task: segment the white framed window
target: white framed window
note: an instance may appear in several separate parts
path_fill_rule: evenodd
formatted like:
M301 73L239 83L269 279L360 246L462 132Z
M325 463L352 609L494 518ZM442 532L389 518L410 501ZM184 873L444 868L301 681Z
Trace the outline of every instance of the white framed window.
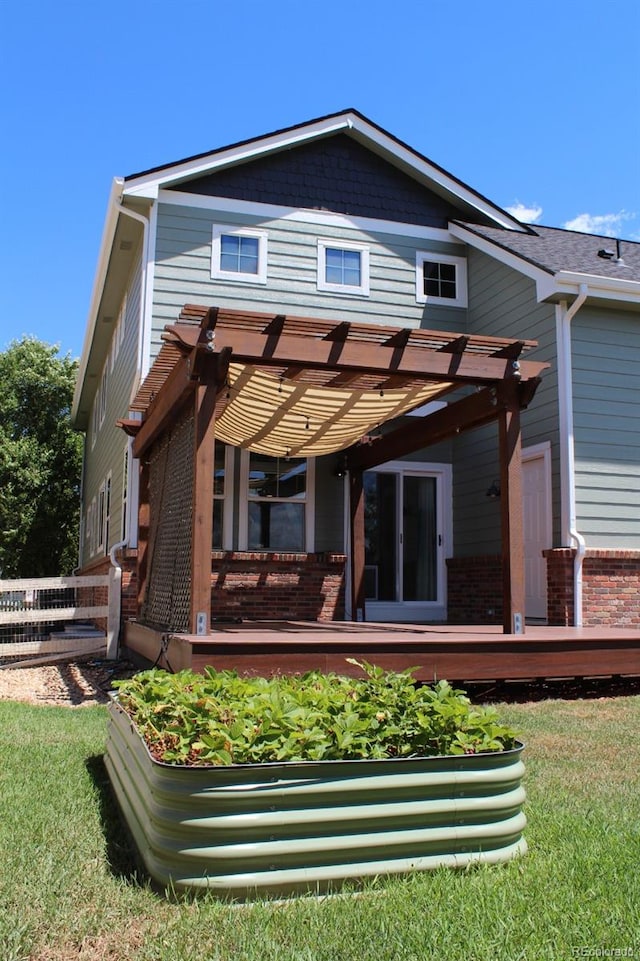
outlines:
M93 449L95 446L97 435L99 428L99 414L100 410L99 399L99 394L95 395L92 409L91 432L91 448Z
M422 303L461 307L467 307L467 267L465 258L436 253L417 251L416 256L416 302Z
M364 296L369 296L369 247L366 245L330 239L318 239L317 276L317 290Z
M211 273L212 279L258 284L267 284L267 232L265 231L231 225L212 225L212 250Z
M122 499L121 522L121 539L126 540L128 533L128 511L129 489L130 441L124 447L122 477Z
M127 308L127 293L125 292L115 324L111 348L111 359L110 368L112 372L117 358L125 335L126 314Z
M101 485L98 493L96 535L97 542L96 549L97 553L106 553L109 544L111 502L111 475L110 473Z
M232 535L233 522L232 509L233 477L233 448L219 441L215 441L214 456L214 480L213 527L212 550L230 550L232 546Z
M314 514L315 458L278 458L242 450L241 465L241 508L239 530L239 544L240 550L314 552Z
M93 556L96 552L98 543L97 530L97 509L96 498L94 497L91 502L88 511L87 531L89 539L89 556Z
M99 417L99 426L102 427L106 415L108 391L108 362L105 361L100 383L98 399Z

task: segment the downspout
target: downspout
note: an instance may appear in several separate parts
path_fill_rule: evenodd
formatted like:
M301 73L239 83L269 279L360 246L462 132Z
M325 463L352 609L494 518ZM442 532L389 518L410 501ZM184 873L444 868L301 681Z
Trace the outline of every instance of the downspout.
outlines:
M122 214L131 218L142 224L143 230L141 277L136 370L142 372L144 364L143 354L146 337L147 311L147 291L150 227L148 218L143 215L124 206L120 200L116 204L116 209ZM133 484L132 473L130 469L128 480L128 490L127 494L128 514L124 541L119 545L115 545L116 550L119 546L137 547L137 531L133 524L133 518L138 512L133 510L137 502L137 485ZM114 566L116 561L112 560Z
M556 330L558 354L558 382L561 446L562 535L562 544L572 542L576 548L573 576L574 596L574 626L581 627L583 622L582 570L586 547L584 538L577 529L575 478L574 426L573 415L572 370L571 321L588 297L588 286L580 283L577 297L568 309L566 301L562 301L556 313Z

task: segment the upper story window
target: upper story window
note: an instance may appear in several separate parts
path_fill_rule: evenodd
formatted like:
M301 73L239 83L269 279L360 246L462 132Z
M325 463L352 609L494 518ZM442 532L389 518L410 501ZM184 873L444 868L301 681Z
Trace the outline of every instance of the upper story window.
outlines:
M215 279L265 284L267 280L267 232L228 225L214 225L212 236L212 253L211 276Z
M318 269L317 286L319 290L348 294L369 295L369 248L365 245L332 240L318 239Z
M240 549L272 551L313 551L313 502L314 460L303 458L277 458L250 452L243 452L243 487L246 498L246 510L241 518L240 539Z
M466 260L461 257L428 253L419 251L416 254L416 299L418 303L423 303L462 307L467 307L467 283Z

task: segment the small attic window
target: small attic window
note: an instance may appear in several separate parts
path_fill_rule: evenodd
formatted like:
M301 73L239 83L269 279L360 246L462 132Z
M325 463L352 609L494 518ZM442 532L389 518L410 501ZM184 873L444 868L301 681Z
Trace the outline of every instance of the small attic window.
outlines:
M267 284L267 232L228 225L214 225L212 235L212 254L211 273L212 279L237 282Z
M467 307L467 271L465 258L421 251L417 251L416 256L416 301L423 304L462 307Z

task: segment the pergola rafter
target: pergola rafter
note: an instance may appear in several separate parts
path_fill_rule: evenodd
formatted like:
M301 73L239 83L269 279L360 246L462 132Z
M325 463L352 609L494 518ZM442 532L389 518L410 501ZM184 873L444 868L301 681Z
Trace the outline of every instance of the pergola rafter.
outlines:
M144 467L144 454L189 402L194 404L196 441L195 446L192 557L192 631L199 634L210 619L210 549L212 534L213 436L253 450L282 455L312 456L342 450L349 473L353 612L364 617L364 520L362 475L366 469L432 444L467 429L499 421L502 503L505 633L523 630L524 586L521 486L520 411L530 403L546 364L519 358L536 342L232 310L188 305L182 311L178 323L164 328L162 349L132 406L143 418L120 424L135 437L132 451ZM463 387L476 387L476 391L435 412L362 443L357 442L370 429ZM148 544L141 550L148 570ZM148 513L148 505L141 503L141 517Z

